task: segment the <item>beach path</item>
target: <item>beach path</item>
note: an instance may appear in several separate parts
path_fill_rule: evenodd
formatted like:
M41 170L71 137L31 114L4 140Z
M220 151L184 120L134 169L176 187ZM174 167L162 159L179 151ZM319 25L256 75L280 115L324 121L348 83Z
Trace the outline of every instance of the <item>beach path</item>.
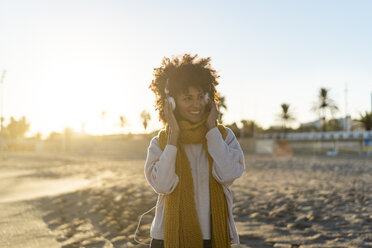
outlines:
M10 247L14 248L23 247L33 248L48 247L48 248L61 247L57 240L42 218L43 214L37 207L36 202L37 198L49 195L54 195L74 190L87 184L87 181L76 178L61 179L39 178L35 170L25 170L18 168L0 168L0 247Z
M14 248L27 247L31 248L50 247L50 248L61 247L58 243L46 224L42 219L42 215L32 204L22 201L18 201L16 202L12 202L0 203L0 247L10 247Z

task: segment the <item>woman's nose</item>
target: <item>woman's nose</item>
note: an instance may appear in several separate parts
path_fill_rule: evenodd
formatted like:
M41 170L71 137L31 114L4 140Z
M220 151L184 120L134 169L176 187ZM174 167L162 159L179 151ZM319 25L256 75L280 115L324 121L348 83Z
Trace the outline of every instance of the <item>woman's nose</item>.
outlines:
M193 107L200 107L202 104L202 99L195 99L193 102Z

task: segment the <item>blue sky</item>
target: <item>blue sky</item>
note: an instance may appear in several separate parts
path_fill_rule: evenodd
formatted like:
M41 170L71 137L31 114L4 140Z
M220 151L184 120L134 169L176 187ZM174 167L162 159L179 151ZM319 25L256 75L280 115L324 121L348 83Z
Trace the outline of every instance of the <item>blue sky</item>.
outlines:
M89 133L111 133L120 131L118 125L119 115L124 115L128 121L125 131L142 132L139 114L144 109L149 110L153 117L149 129L160 128L154 108L154 96L147 86L151 83L153 67L159 67L162 57L187 53L197 53L201 57L211 57L213 66L221 75L218 89L226 98L228 109L224 115L225 122L229 123L243 119L253 119L265 127L279 124L276 117L280 110L280 104L285 102L293 106L297 121L292 125L313 120L318 117L310 110L320 87L330 88L331 97L339 104L340 110L336 117L345 115L345 84L348 89L348 111L355 119L361 111L371 110L372 74L372 1L161 1L14 1L0 2L0 70L7 69L7 74L3 87L3 108L5 118L26 116L31 123L31 133L40 131L46 134L53 130L60 131L67 125L79 131L83 121ZM101 111L107 111L104 125L100 118Z

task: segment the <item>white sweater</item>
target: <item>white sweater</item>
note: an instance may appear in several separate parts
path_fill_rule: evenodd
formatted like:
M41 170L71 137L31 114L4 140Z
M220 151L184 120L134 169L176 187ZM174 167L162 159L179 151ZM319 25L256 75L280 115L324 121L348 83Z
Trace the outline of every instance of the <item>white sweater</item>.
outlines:
M230 235L232 243L240 244L232 213L233 196L229 188L233 181L242 175L245 165L243 152L234 134L231 129L227 128L227 135L224 141L217 127L208 131L206 135L208 151L213 159L213 176L222 186L227 201ZM152 223L150 234L152 238L159 239L164 239L164 227L163 223L166 194L170 194L175 188L178 183L179 179L175 171L175 166L177 147L172 145L166 145L164 151L162 151L159 144L158 137L154 137L151 141L148 151L145 167L145 175L148 182L158 194L155 217ZM203 237L203 239L211 239L209 181L209 164L203 144L184 144L184 148L191 165L194 188L194 193L195 205Z

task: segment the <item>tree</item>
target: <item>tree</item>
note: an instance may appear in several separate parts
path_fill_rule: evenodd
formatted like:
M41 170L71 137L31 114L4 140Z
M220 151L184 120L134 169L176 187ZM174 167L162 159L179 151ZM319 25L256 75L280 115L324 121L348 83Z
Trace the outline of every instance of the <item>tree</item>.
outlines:
M299 132L316 132L320 131L316 126L312 125L300 125L300 127L299 127L294 131Z
M327 122L327 128L325 128L329 131L341 131L343 130L342 126L338 120L336 119L332 119Z
M60 140L62 139L62 134L57 132L54 132L54 131L50 133L46 139L47 141L51 141Z
M360 119L356 120L360 122L361 122L366 130L372 130L372 110L371 112L365 111L365 113L364 114L360 113Z
M219 115L218 119L219 123L222 123L222 120L223 114L221 110L223 108L225 110L227 110L227 107L225 103L225 97L223 96L219 96L219 99L217 104L217 108L220 114Z
M233 131L233 132L238 139L240 136L240 130L236 123L234 122L231 124L225 126L229 128Z
M8 134L9 138L14 139L24 138L25 134L29 131L30 125L31 124L27 122L25 117L23 116L20 120L16 120L12 117L10 118L10 122L6 127L7 132L6 133Z
M42 140L42 133L40 132L35 133L32 137L29 138L32 140Z
M140 118L141 116L142 123L144 127L145 133L148 125L148 123L151 119L151 117L150 113L145 110L144 109L141 113Z
M256 133L260 130L260 128L257 123L253 120L241 120L242 126L242 136L245 137L255 137Z
M120 126L122 130L122 134L123 132L123 130L126 123L127 122L124 116L121 116L119 117L120 121Z
M281 105L281 114L280 112L279 117L282 122L283 129L286 130L287 124L295 120L295 119L291 110L290 105L291 104L283 103Z
M322 120L323 131L326 131L326 123L327 110L329 110L332 116L333 116L336 111L338 111L338 108L334 100L329 97L329 91L331 90L324 88L320 88L318 96L318 100L314 105L311 110L318 112L321 122Z

